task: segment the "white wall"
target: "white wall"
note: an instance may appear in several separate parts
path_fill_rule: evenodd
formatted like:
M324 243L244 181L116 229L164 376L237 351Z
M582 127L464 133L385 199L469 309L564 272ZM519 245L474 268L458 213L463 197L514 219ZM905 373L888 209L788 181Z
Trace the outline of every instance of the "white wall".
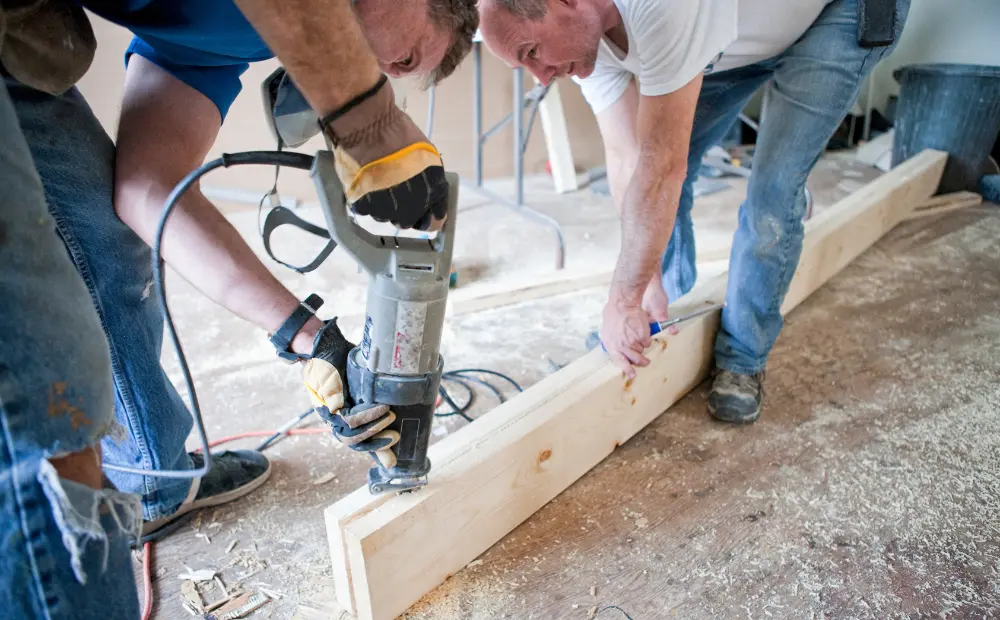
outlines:
M874 106L884 111L888 96L898 94L898 84L891 74L899 66L922 63L962 63L1000 66L1000 0L912 0L909 14L903 33L893 54L879 65L874 80Z

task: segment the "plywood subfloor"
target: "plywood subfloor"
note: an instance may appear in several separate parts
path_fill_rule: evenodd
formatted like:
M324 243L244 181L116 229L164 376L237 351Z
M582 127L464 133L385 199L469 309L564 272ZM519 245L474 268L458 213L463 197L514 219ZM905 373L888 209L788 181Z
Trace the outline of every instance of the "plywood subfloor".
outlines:
M764 416L757 425L739 429L713 424L704 413L705 387L696 391L484 555L480 564L460 572L407 614L411 619L586 618L591 607L617 604L634 618L787 617L902 617L954 609L953 617L980 617L1000 606L1000 412L1000 249L1000 211L989 205L966 212L911 222L896 230L792 315L771 359ZM262 587L283 595L250 618L289 618L302 602L327 610L329 568L321 509L360 484L369 463L325 436L292 438L268 452L276 464L273 480L245 500L207 512L156 546L157 619L190 618L181 607L178 573L188 568L220 568L226 586ZM178 283L173 290L182 337L187 345L211 436L275 427L308 406L295 369L274 363L261 335ZM583 351L583 339L599 318L604 292L591 290L514 307L457 317L449 323L444 349L449 368L478 365L505 371L528 386ZM574 224L571 248L593 243L592 259L602 264L614 258L618 242L598 220L572 220L584 200L602 219L611 205L585 193L573 200L548 198L556 216ZM740 195L736 191L720 194L713 234L730 236ZM513 217L496 207L481 207L462 235L484 234ZM829 204L847 192L840 163L818 190L818 202ZM338 272L303 278L282 275L296 290L333 285ZM532 250L517 246L501 262L515 271ZM459 263L478 260L469 248L459 250ZM532 256L540 263L548 249L539 241ZM338 303L364 305L349 292ZM610 609L600 619L625 618ZM479 411L492 405L484 393ZM462 423L451 419L440 432Z

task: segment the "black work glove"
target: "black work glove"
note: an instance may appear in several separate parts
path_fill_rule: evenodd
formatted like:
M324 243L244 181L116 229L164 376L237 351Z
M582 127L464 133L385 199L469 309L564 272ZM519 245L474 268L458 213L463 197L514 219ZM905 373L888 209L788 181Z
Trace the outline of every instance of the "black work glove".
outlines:
M368 215L381 222L389 222L400 228L413 228L427 230L446 217L449 190L441 157L436 148L428 142L417 142L362 166L342 149L334 149L337 172L345 188L345 194L354 211L361 215Z
M330 424L337 439L354 450L371 452L388 468L396 462L390 448L399 441L399 433L386 429L395 419L395 415L386 405L368 404L352 404L347 386L347 356L355 346L344 337L336 323L336 319L330 319L317 334L311 356L304 363L303 378L317 411L323 419Z

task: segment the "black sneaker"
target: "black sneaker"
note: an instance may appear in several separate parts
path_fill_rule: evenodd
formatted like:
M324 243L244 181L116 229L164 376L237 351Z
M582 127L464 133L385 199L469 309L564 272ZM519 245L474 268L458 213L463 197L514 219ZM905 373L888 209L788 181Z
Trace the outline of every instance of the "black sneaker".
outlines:
M249 450L236 450L212 454L212 467L206 476L194 480L187 497L173 514L151 521L144 521L142 529L143 542L152 538L154 533L178 521L189 513L200 508L217 506L245 496L259 487L268 479L271 473L271 466L269 461L261 452ZM204 456L200 453L190 453L194 468L200 468L204 463Z
M744 424L756 421L760 414L762 404L764 372L752 375L738 374L726 370L718 369L708 399L708 411L716 419L727 422Z

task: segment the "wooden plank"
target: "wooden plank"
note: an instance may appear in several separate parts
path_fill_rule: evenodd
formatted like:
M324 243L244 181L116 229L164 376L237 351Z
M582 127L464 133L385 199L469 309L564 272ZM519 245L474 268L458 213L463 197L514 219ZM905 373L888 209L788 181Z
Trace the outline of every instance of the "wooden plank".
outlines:
M559 90L559 85L556 81L551 86L546 95L539 104L539 115L545 138L553 182L557 193L563 193L578 190L578 182L569 137Z
M701 381L709 370L719 314L714 313L684 324L676 336L660 335L647 353L652 365L639 371L634 382L626 382L601 352L594 351L431 447L432 483L417 493L373 498L362 488L330 508L346 515L330 525L341 528L333 561L351 567L340 571L350 579L357 616L364 620L385 620L396 617L415 601L471 561L602 460ZM889 230L936 188L947 155L925 151L809 222L801 262L782 310L788 312ZM726 273L699 286L671 307L675 313L724 298Z
M356 613L350 565L347 561L347 548L343 536L344 528L353 521L379 505L381 501L386 501L389 496L371 496L365 487L349 495L327 508L323 513L327 528L329 545L333 566L333 583L337 602L343 609L352 614Z
M982 204L984 198L975 192L961 191L934 197L918 206L913 212L904 219L909 220L938 215Z

